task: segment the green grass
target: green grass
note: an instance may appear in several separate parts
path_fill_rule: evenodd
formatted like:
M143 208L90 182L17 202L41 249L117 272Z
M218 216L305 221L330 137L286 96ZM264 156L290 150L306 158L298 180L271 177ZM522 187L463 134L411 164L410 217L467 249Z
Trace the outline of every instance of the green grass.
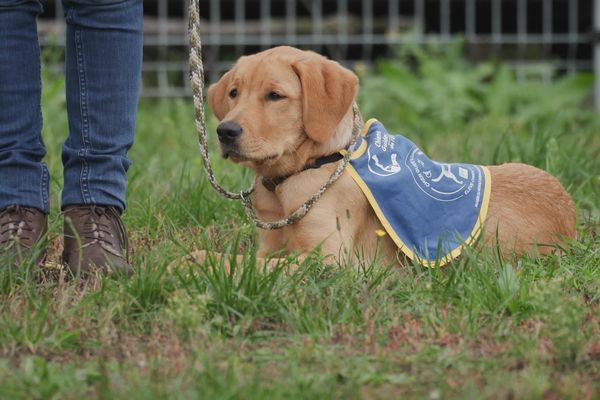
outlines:
M204 178L196 142L192 106L189 100L142 101L140 108L128 190L128 209L125 217L134 251L135 275L132 279L98 277L86 283L66 281L55 272L0 272L0 398L176 398L431 398L599 398L600 383L600 122L587 105L592 82L585 74L564 78L549 87L535 81L518 83L503 65L487 64L472 68L454 48L444 51L412 49L397 60L382 62L377 72L362 72L361 106L365 117L377 117L392 131L404 133L426 149L434 158L489 164L520 160L548 170L559 178L576 200L580 215L578 240L570 244L563 255L509 263L490 253L472 252L442 270L408 266L402 270L382 265L326 266L315 253L293 274L260 270L253 259L257 238L239 203L220 199ZM54 260L60 252L61 219L58 212L61 182L60 146L67 132L62 78L44 72L44 132L52 178L50 243ZM245 260L227 274L216 261L189 266L179 260L193 248L245 254ZM246 188L252 176L212 153L218 178L229 188ZM211 115L210 130L214 133L215 121Z

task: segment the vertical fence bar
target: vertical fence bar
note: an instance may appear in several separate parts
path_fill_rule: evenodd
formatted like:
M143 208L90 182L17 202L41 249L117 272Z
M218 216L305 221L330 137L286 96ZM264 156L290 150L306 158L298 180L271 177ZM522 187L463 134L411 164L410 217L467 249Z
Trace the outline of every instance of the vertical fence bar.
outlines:
M322 51L322 27L323 23L322 16L322 0L313 0L311 9L312 23L312 41L316 51L318 52Z
M553 14L553 0L543 0L543 40L545 48L545 52L549 51L548 46L552 43L552 39L553 33L552 34L553 25L553 20L552 22Z
M425 32L425 4L424 0L415 0L414 6L415 12L415 19L418 25L417 40L419 43L423 43L425 39L424 40Z
M465 36L466 40L465 49L465 56L470 59L474 52L474 50L476 35L475 10L475 0L466 0L465 5Z
M553 5L552 0L543 0L543 35L544 57L547 57L551 55L551 46L553 39L553 35L552 31L553 27L553 20L552 22L553 14ZM552 76L550 71L544 73L544 77L543 78L545 83L550 83Z
M220 44L220 27L221 17L219 0L211 0L210 5L210 30L211 42L216 44Z
M159 59L157 63L158 69L158 90L159 96L164 96L169 90L169 85L166 65L168 46L168 33L167 29L168 17L168 5L167 0L159 0L158 5L158 49Z
M495 43L500 43L502 34L501 35L502 25L502 15L501 0L492 0L492 41Z
M569 1L569 20L568 24L569 28L569 51L568 72L571 73L576 72L577 68L575 60L576 59L576 55L578 36L578 1Z
M58 21L60 20L61 22L64 18L64 11L62 5L62 1L58 0L56 0L54 1L55 5L55 20Z
M600 115L600 42L598 39L598 34L600 31L600 0L595 0L594 3L594 63L595 85L595 104L596 112Z
M347 56L348 40L349 42L348 35L349 13L348 10L348 0L338 0L337 5L337 11L339 16L338 25L338 39L340 46L343 58L345 59Z
M389 0L388 17L388 32L387 32L388 43L393 42L399 33L399 0Z
M245 0L235 0L234 11L235 29L236 55L238 58L244 53L245 45L245 20L246 22L245 13Z
M474 38L476 30L475 21L475 0L466 0L465 9L465 30L467 41L472 41Z
M521 47L526 41L527 29L527 0L518 0L517 7L517 20L518 42Z
M363 55L363 60L371 60L373 41L373 5L371 1L363 1L362 4L362 23L363 31L362 29Z
M181 95L187 96L191 95L192 90L191 89L191 85L189 77L189 68L187 62L180 72L181 72L182 76L182 80L184 85ZM183 17L186 18L190 18L186 10L188 10L188 0L181 0L181 5L183 12ZM186 19L185 26L189 25L188 24L188 20Z
M288 45L293 45L296 41L296 0L286 0L286 41Z
M55 22L54 20L55 26L59 23L64 24L64 11L61 0L55 0ZM66 28L62 37L57 42L58 44L63 43L63 49L66 56ZM62 62L58 68L60 71L61 67L63 71L66 71L66 65Z
M210 80L215 82L220 72L218 61L219 51L221 44L221 35L220 31L221 19L220 4L219 0L211 0L210 3L210 24L209 22L210 30L209 39L210 47L204 45L204 48L209 47L205 54L208 59L207 65L212 66L210 69Z
M271 24L270 17L271 13L270 9L271 7L270 0L260 0L260 7L261 45L261 49L266 49L271 43Z
M517 75L519 79L523 79L523 70L522 66L525 60L524 59L527 30L527 0L518 0L517 5L517 50L518 58L517 63L519 64L519 68L517 70Z
M440 0L440 24L441 38L442 42L450 42L450 9L449 0Z

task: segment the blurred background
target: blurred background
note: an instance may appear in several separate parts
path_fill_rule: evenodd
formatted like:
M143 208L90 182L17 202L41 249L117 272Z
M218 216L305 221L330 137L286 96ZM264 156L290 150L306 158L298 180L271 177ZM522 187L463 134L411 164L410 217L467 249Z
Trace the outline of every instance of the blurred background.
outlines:
M579 71L593 71L593 0L378 0L366 1L344 0L201 0L203 54L208 80L213 81L240 56L281 44L286 44L317 51L352 67L368 66L376 60L395 56L403 44L450 43L458 37L465 41L461 51L469 61L503 61L515 71L517 79L539 79L549 82L555 77ZM143 83L143 96L150 97L186 96L191 94L187 74L187 0L145 0L145 52ZM41 42L45 46L61 49L64 43L64 25L60 0L44 0L45 12L39 23ZM61 69L61 57L54 57L54 68Z

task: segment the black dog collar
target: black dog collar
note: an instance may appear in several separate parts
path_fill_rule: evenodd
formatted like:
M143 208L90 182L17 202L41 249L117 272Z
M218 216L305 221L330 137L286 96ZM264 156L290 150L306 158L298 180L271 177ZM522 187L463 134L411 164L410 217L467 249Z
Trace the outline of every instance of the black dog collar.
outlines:
M317 158L314 163L308 164L303 167L300 172L310 169L317 169L326 164L335 162L341 160L344 156L340 153L337 152L332 154L325 156ZM291 174L289 175L279 176L271 178L262 177L262 183L265 188L270 191L274 192L277 186L282 183L288 178L296 174Z

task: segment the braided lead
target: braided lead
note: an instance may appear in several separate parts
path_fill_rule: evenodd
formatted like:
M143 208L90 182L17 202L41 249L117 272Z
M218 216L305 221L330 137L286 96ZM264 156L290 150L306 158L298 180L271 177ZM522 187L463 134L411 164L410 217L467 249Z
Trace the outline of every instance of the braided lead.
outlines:
M198 133L200 150L202 155L203 165L209 180L213 187L226 198L233 199L241 199L242 195L247 196L253 191L253 187L243 192L239 193L230 192L221 187L217 181L211 166L208 151L207 135L206 133L203 97L204 73L201 55L201 40L199 34L200 30L199 21L199 9L197 0L190 0L188 32L190 49L189 58L190 78L193 91L193 98L195 110L195 120Z
M342 174L352 155L354 145L358 139L363 123L361 115L355 102L353 105L354 120L352 140L346 153L326 182L304 203L295 211L286 218L276 221L264 221L259 219L256 214L250 197L255 187L255 183L248 189L238 193L227 191L216 180L210 161L208 150L208 143L206 130L203 97L204 73L201 55L200 22L198 0L190 0L189 7L189 21L188 26L190 79L193 92L193 99L195 111L195 119L203 165L209 181L215 190L228 199L237 199L241 200L247 215L258 228L270 230L278 229L292 224L303 218L324 193Z
M312 207L321 197L325 191L339 179L346 167L352 155L354 146L360 135L363 123L361 115L355 102L353 105L354 117L354 125L353 130L354 134L347 151L344 155L343 159L339 161L336 168L325 183L304 203L295 211L286 218L270 222L266 222L258 219L255 213L250 197L243 196L242 200L246 213L258 228L271 230L280 228L291 225L305 216Z

